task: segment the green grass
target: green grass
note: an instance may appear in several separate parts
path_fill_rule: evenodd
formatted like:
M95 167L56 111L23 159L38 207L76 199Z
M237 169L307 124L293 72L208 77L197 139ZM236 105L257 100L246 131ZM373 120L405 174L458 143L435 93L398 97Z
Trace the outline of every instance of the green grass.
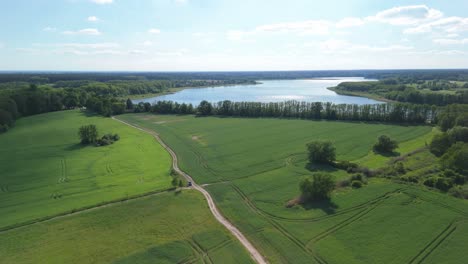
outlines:
M368 185L360 189L343 188L335 190L330 201L288 208L284 204L299 195L298 184L301 179L310 175L311 171L306 168L306 155L305 144L317 139L331 140L336 144L338 160L350 160L377 167L385 164L393 157L383 157L372 154L371 149L379 135L386 134L400 143L399 153L403 154L423 147L436 131L427 126L401 126L397 125L276 119L253 119L180 116L163 116L143 114L129 114L120 118L156 131L177 153L181 167L195 178L196 182L208 184L206 188L212 195L224 215L233 222L272 263L410 263L412 259L429 261L432 257L444 260L444 244L453 237L453 243L468 243L465 230L460 223L456 232L448 232L451 223L468 217L468 202L460 200L416 186L400 184L384 179L371 179ZM329 171L337 180L349 177L348 173L325 166L314 169ZM452 263L463 263L463 251L450 250Z
M247 252L229 232L214 219L207 206L204 197L198 192L190 190L185 190L180 193L168 192L122 203L95 210L88 211L74 215L5 232L0 235L0 258L2 263L114 263L119 264L132 263L252 263Z
M12 130L0 136L0 216L0 228L17 224L98 204L104 202L149 192L171 188L170 166L171 159L168 153L156 142L152 136L111 119L95 116L88 116L78 111L63 111L27 117L20 119ZM79 126L86 124L96 124L100 133L118 133L122 139L112 145L103 147L81 146L77 134Z

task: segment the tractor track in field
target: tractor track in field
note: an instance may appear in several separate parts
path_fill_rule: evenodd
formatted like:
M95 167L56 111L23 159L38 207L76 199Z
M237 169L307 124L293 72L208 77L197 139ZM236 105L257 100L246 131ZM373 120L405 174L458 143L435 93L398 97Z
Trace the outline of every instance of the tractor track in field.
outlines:
M459 222L453 221L441 232L433 239L422 249L418 252L418 254L411 259L408 263L409 264L417 263L418 264L422 263L425 259L441 245L456 229Z
M248 251L255 262L260 264L264 264L268 263L260 253L235 226L224 217L220 212L216 206L213 199L209 193L202 187L200 185L196 184L192 177L183 171L178 167L178 158L176 154L159 136L156 132L139 127L117 118L112 117L112 119L134 128L142 131L153 136L166 151L171 155L172 159L172 168L178 173L184 177L188 181L192 182L192 188L202 193L206 199L210 210L216 220L228 229L239 241L246 249Z
M244 193L238 187L231 183L231 187L240 195L242 199L250 209L251 209L257 214L261 216L275 228L279 232L287 238L301 249L308 255L318 262L320 264L328 264L325 260L318 256L318 254L307 247L307 245L302 242L289 232L273 219L270 218L269 215L258 209Z

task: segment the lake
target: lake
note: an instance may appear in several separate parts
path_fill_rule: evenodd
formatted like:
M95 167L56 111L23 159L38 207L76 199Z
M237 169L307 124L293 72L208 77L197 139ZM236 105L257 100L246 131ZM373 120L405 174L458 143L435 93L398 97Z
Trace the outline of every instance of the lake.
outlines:
M272 80L258 81L262 84L256 84L212 87L194 88L189 88L175 93L149 98L133 100L134 103L147 102L153 103L157 101L168 100L181 103L191 103L197 106L202 100L206 100L210 102L216 102L226 100L235 101L278 102L291 100L313 102L331 102L337 104L377 104L382 102L366 98L351 96L339 95L326 88L335 86L342 82L373 81L359 77L350 77L344 78L338 77L336 78L289 80Z

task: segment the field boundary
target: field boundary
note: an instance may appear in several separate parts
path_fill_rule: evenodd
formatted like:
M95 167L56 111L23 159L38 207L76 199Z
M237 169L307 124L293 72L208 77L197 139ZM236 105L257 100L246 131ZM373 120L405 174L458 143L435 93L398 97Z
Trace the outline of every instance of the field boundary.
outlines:
M260 253L235 226L224 217L217 208L211 196L204 188L197 184L195 182L192 177L183 171L178 167L178 159L176 154L159 136L156 132L146 129L140 127L129 123L113 116L112 119L142 131L153 136L166 151L168 151L172 158L172 166L174 170L185 178L192 183L192 188L201 192L205 197L207 201L209 208L216 220L228 229L239 241L250 254L253 259L256 263L262 264L266 264L268 263Z
M175 191L177 188L171 188L167 189L148 192L141 194L134 195L108 201L92 205L70 210L60 213L35 219L17 224L12 225L0 228L0 233L11 231L21 228L40 223L51 221L60 218L77 214L114 205L119 203L126 202L150 196L157 195L168 192Z

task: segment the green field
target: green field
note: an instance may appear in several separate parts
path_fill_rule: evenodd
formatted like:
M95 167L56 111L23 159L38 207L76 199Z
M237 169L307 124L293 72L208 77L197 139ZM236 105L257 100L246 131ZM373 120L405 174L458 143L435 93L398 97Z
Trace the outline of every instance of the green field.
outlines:
M447 245L456 244L455 248L460 248L460 244L466 244L468 208L467 201L460 200L416 186L398 184L386 179L371 179L368 185L360 189L341 188L333 193L331 201L313 204L306 207L298 206L286 208L285 204L299 194L298 187L299 180L311 173L306 167L306 155L305 144L313 140L328 139L335 143L338 160L351 160L376 166L386 164L390 157L371 156L370 150L379 135L386 134L400 143L400 148L396 150L402 153L423 147L426 141L434 132L430 126L400 126L396 125L276 119L253 119L180 116L163 116L144 114L120 116L120 118L156 131L177 152L181 168L192 175L197 182L207 184L207 189L213 196L225 216L236 224L239 228L272 263L419 263L427 262L440 263L450 259L450 263L466 263L463 252L452 249ZM349 176L346 172L327 167L314 169L329 171L338 180Z
M248 254L231 234L212 217L204 198L200 193L190 190L185 190L180 193L168 192L77 214L46 222L6 232L0 235L0 263L114 263L118 264L153 263L252 263Z
M170 167L171 159L169 155L150 135L127 126L109 118L94 116L88 116L79 111L62 111L23 118L18 121L16 127L7 133L0 135L0 216L0 228L24 223L36 219L66 212L110 201L144 193L167 189L171 187ZM78 127L86 124L96 124L100 133L118 133L122 139L114 144L106 147L83 146L79 144Z

